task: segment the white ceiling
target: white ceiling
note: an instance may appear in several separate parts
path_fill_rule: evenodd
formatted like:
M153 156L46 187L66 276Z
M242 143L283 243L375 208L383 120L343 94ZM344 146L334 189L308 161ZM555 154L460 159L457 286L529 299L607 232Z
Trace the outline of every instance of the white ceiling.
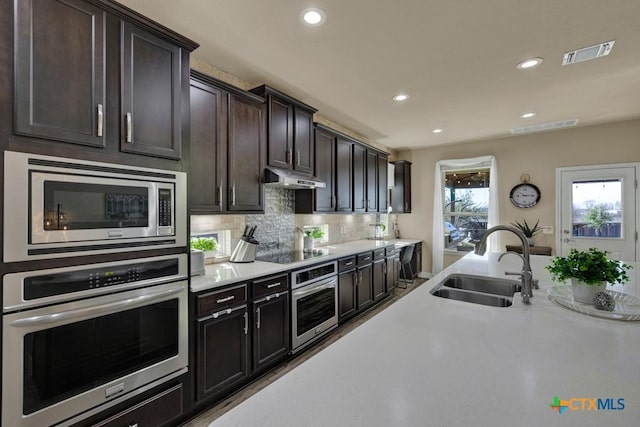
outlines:
M256 85L267 83L319 109L323 116L392 149L413 148L509 136L511 128L577 118L579 127L640 117L640 0L466 0L225 0L119 0L123 4L200 43L193 56ZM615 39L615 45L610 56L562 67L563 52ZM303 25L299 19L300 12L310 6L322 8L327 16L326 24L315 28ZM528 57L544 57L544 63L536 69L521 71L515 65ZM409 94L411 99L401 104L393 103L392 96L401 91ZM519 115L531 111L538 113L534 118L522 119ZM431 133L434 128L445 129L441 134Z

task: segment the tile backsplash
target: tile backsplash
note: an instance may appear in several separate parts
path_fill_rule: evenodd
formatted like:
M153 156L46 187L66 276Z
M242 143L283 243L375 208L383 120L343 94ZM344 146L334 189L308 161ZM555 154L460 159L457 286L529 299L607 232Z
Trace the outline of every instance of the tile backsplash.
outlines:
M242 235L245 225L258 225L254 236L259 243L257 254L262 255L277 252L287 252L296 249L296 227L302 228L306 225L328 224L328 241L322 245L338 243L371 237L374 233L374 227L370 225L380 220L381 215L371 214L321 214L311 215L294 213L295 199L295 191L266 186L264 190L265 206L265 214L231 215L191 215L191 233L204 233L215 230L230 230L230 250L234 247ZM391 214L387 233L392 234L391 225L394 221L396 216Z

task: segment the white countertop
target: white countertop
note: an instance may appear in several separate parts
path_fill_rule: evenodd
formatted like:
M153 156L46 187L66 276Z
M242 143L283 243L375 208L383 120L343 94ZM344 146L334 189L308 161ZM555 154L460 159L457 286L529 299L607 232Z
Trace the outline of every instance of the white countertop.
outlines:
M256 261L249 263L234 263L228 262L206 265L204 275L191 277L190 288L192 292L199 292L246 280L292 270L311 265L330 261L347 256L393 245L401 247L417 243L421 240L409 239L389 239L387 240L362 240L319 247L317 248L330 252L326 255L288 264L280 264L268 262Z
M481 257L469 254L423 285L216 420L211 426L544 426L636 426L640 417L640 323L595 318L569 310L547 299L546 289L555 285L544 268L550 257L531 256L535 278L540 280L541 289L535 290L531 305L522 305L520 294L515 294L513 306L506 308L491 307L435 297L428 292L443 278L452 273L465 273L502 277L505 271L519 271L520 259L510 255L498 263L496 253ZM560 415L549 407L555 396L567 400L573 398L624 398L625 410L595 411L566 411ZM638 296L640 271L636 268L624 290Z

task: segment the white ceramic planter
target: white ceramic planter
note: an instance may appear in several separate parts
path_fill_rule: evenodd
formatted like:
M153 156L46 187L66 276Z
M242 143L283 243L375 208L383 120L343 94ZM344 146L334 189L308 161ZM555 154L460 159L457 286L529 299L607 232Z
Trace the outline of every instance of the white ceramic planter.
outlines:
M603 282L599 285L588 285L581 281L575 278L571 278L572 294L573 292L574 301L587 304L594 304L594 298L596 293L601 291L605 291L606 287L606 282Z
M303 245L303 250L306 252L312 252L314 247L314 238L305 236L304 238Z

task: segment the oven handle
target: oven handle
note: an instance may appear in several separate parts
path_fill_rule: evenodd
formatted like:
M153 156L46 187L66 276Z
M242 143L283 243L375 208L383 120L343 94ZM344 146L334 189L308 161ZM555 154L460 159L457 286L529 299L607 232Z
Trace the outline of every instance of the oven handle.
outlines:
M321 282L316 286L314 286L310 289L299 290L293 291L292 295L296 297L300 297L326 289L335 288L337 284L337 278L331 278L331 279Z
M147 294L99 305L46 315L29 317L15 320L10 323L11 326L24 327L53 323L81 317L95 317L95 315L106 314L108 313L122 311L123 308L134 307L147 304L150 302L164 298L168 296L180 293L184 290L184 285L170 288L165 290L153 292Z

